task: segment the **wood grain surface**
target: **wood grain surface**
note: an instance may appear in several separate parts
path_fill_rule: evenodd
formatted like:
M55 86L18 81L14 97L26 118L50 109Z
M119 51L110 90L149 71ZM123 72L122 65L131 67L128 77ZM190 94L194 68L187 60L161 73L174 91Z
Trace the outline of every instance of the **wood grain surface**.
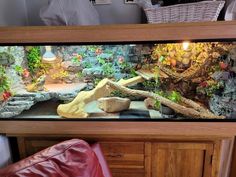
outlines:
M34 43L34 44L41 43L81 43L122 42L130 42L153 41L172 41L195 40L199 40L232 39L236 39L236 21L227 22L223 21L219 22L203 22L187 23L165 24L144 24L122 25L105 25L97 26L63 27L17 27L0 27L0 44L7 44Z
M0 121L0 133L11 135L63 135L67 136L72 135L92 135L97 136L101 135L112 136L123 136L127 138L127 136L141 138L146 138L151 139L157 137L165 139L169 136L183 136L191 138L191 136L204 136L206 139L214 137L231 137L236 135L236 123L230 122L153 122L147 121L143 122L131 121L78 121L41 121L37 120L33 121L9 121Z

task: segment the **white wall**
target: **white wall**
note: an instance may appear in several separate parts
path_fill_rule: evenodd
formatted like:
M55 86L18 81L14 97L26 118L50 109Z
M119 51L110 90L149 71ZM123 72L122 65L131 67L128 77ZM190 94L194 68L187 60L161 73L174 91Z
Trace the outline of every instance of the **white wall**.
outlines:
M48 3L49 0L24 0L26 1L26 5L28 13L28 17L29 25L34 26L44 25L43 24L43 23L40 18L39 15L40 8Z
M43 24L39 17L39 11L42 6L48 3L49 0L0 0L0 26L12 26L35 25L43 25ZM112 0L112 5L94 5L98 11L100 15L102 24L111 24L118 23L116 24L131 23L140 23L141 16L141 12L140 8L135 5L129 4L124 4L124 0ZM228 0L227 5L232 1L234 0Z
M2 168L10 164L11 162L11 154L8 140L7 138L1 135L0 136L0 168Z
M95 5L95 7L100 15L102 24L111 24L118 23L116 24L131 23L140 23L141 21L141 12L140 8L136 5L132 4L124 4L124 0L112 0L112 4L108 5ZM27 8L28 9L29 25L41 25L43 24L39 17L39 11L41 7L47 4L49 0L26 0Z
M0 0L0 26L18 26L27 25L27 14L25 0Z
M95 5L95 6L97 10L100 15L101 20L102 24L110 24L115 23L119 24L130 23L140 23L141 21L141 10L137 5L133 4L124 4L124 0L112 0L112 4L110 5Z
M39 13L40 8L48 3L49 0L0 0L0 26L10 26L37 25L43 25L42 21L40 20ZM112 0L112 4L108 5L94 5L100 15L102 24L112 24L137 23L141 23L141 10L137 5L133 4L125 4L123 0Z

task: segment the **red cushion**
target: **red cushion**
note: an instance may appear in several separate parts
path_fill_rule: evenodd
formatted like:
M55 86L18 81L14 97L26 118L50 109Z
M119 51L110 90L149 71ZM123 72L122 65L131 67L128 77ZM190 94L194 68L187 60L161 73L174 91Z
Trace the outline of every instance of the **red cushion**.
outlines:
M100 144L96 143L91 146L91 147L95 153L98 159L102 169L103 173L105 177L112 177L110 170L106 161L103 154L101 149Z
M87 143L81 140L75 139L71 139L73 140L66 141L53 146L46 149L27 158L9 166L4 169L0 170L0 177L104 177L102 171L101 167L99 163L96 155Z

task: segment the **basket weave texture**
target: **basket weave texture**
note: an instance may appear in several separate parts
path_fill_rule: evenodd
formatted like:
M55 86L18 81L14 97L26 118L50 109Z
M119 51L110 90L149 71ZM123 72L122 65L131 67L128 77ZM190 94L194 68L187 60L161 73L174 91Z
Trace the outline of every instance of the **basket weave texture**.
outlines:
M225 1L200 1L202 2L191 3L181 4L169 6L162 7L148 8L144 9L145 12L149 23L166 23L183 22L187 22L208 21L216 21L223 7L224 7Z

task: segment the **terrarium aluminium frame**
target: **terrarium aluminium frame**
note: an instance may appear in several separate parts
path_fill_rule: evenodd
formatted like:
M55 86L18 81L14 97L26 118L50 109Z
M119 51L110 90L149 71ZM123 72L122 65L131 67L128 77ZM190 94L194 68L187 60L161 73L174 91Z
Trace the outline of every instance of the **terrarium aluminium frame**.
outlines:
M233 41L236 37L236 30L235 32L236 22L205 22L203 23L190 23L168 24L157 24L123 25L115 25L93 26L69 27L2 27L0 30L0 45L25 45L30 44L34 45L43 44L85 44L128 43L169 42L194 41Z

